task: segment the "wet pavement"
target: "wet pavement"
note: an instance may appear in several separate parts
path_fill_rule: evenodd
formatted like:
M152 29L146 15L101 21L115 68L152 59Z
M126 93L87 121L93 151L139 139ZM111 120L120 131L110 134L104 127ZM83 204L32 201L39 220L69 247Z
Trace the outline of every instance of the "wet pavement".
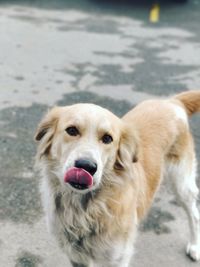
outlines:
M70 266L66 257L58 248L52 237L47 233L38 190L40 179L34 171L34 158L36 147L33 141L33 137L36 126L43 114L53 105L66 105L79 102L92 102L108 108L120 117L140 101L153 97L166 96L186 90L200 88L200 1L192 0L185 4L178 4L173 1L160 1L160 21L155 24L148 22L152 1L102 1L98 0L20 1L0 1L0 6L0 171L0 267L57 267ZM155 199L154 204L147 219L141 226L136 245L136 252L131 266L140 267L153 267L162 266L181 267L200 266L200 263L193 263L184 254L188 233L187 221L183 211L176 203L167 184L162 186ZM196 115L190 120L195 139L197 154L200 162L200 116Z

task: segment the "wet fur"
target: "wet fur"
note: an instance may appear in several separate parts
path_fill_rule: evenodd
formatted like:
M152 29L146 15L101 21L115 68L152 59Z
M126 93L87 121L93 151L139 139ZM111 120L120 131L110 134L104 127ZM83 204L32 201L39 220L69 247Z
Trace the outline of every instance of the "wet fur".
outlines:
M198 260L200 256L200 239L199 214L196 205L196 200L198 193L195 181L196 177L196 161L193 141L190 132L186 113L189 115L200 110L200 91L190 91L166 100L151 100L143 102L120 119L105 110L93 105L88 104L87 108L98 109L97 116L105 115L112 126L115 141L112 145L112 149L98 145L96 149L101 149L102 158L109 158L104 162L102 175L98 186L85 194L80 194L66 189L61 180L64 161L68 154L61 151L64 140L68 145L71 141L61 136L61 130L64 126L63 120L65 116L73 117L77 109L85 109L82 105L73 107L54 108L47 114L38 127L35 138L39 143L37 157L37 165L41 171L42 179L41 193L49 229L56 237L60 245L66 253L74 266L128 267L134 251L133 247L138 225L150 207L155 194L164 175L170 176L174 190L180 202L188 214L192 234L187 249L187 254L194 260ZM91 120L89 115L84 115L88 118L85 123L86 130L93 124L98 123ZM73 148L77 149L76 142L73 142Z

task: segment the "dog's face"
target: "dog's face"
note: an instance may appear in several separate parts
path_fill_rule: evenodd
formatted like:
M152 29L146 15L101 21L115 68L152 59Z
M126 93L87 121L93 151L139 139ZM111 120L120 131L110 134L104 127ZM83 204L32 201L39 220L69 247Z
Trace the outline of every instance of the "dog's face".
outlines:
M35 135L35 139L40 142L38 150L39 155L49 162L60 181L63 186L69 189L80 193L84 193L96 189L103 180L103 176L107 173L111 172L115 169L123 169L123 160L120 158L124 156L126 161L129 154L131 160L133 157L132 153L127 153L132 143L127 143L126 129L122 121L109 111L93 104L77 104L72 106L62 107L57 107L51 110L41 122Z

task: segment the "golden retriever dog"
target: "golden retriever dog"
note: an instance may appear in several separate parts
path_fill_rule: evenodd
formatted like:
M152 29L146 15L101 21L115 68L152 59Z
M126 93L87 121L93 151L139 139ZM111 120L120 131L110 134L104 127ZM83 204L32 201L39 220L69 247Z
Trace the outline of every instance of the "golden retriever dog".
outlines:
M147 212L151 205L155 194L164 176L168 176L173 185L174 191L187 214L189 221L191 235L186 250L187 256L196 261L200 259L200 218L196 203L198 192L196 184L197 163L194 150L194 146L188 123L188 117L194 113L200 111L200 91L188 91L168 99L148 100L143 102L126 114L123 118L119 118L109 111L99 106L92 104L79 104L63 107L56 107L49 111L38 126L35 137L38 142L37 163L41 173L42 179L41 191L43 204L49 229L54 235L69 258L73 267L128 267L134 251L134 244L139 223Z

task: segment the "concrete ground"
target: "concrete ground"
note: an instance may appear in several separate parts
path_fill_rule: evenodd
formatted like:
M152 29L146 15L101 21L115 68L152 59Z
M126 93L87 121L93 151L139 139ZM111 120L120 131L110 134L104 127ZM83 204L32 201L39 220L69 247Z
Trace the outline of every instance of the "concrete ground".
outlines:
M70 265L65 255L58 249L57 245L47 232L41 207L38 190L39 178L33 170L36 147L33 141L34 130L44 112L52 105L65 105L77 102L92 102L106 107L120 116L144 99L161 96L166 96L188 89L200 88L200 2L196 0L189 0L187 4L179 4L167 1L160 2L160 21L155 24L149 23L150 1L142 1L58 0L6 1L0 0L0 7L0 267L69 267ZM185 256L184 251L188 238L188 228L185 214L176 203L166 184L158 193L154 204L146 221L141 228L136 245L136 253L131 266L141 267L183 267L200 266L200 263L193 263ZM200 116L196 116L190 121L195 139L198 158L200 161Z

